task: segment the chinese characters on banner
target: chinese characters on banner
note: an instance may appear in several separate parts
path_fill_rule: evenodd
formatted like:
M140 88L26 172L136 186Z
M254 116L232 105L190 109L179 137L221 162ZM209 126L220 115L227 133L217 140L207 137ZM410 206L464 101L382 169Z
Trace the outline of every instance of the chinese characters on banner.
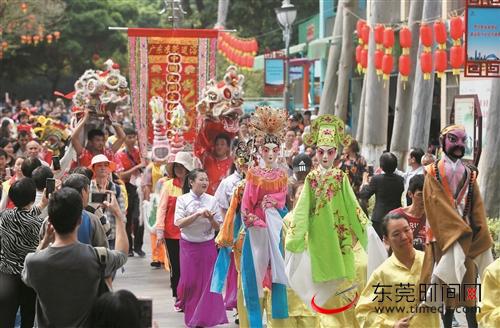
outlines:
M130 64L130 84L132 96L132 109L138 133L139 147L144 158L153 140L152 114L148 104L151 97L160 97L164 99L167 125L167 136L172 137L175 133L171 127L170 123L172 112L180 104L186 113L186 129L183 136L187 142L193 142L196 135L196 110L195 106L208 80L215 78L216 69L215 58L217 47L217 39L218 31L214 30L152 29L128 29Z

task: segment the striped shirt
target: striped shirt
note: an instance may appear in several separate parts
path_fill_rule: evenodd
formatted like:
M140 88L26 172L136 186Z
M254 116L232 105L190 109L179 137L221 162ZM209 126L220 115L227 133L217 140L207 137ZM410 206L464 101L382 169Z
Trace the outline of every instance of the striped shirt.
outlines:
M39 233L43 220L39 216L42 212L36 205L30 211L24 210L19 210L18 208L6 210L0 215L0 272L7 274L20 274L23 268L26 255L31 252L35 251L39 243Z

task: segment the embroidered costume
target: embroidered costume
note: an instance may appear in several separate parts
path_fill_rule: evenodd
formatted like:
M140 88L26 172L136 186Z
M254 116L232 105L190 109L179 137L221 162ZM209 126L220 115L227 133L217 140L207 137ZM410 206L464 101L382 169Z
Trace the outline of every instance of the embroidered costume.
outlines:
M347 174L337 168L332 167L335 151L332 151L330 167L326 168L322 166L310 172L306 178L305 184L294 211L291 226L286 237L287 261L287 273L290 281L290 285L306 304L311 304L315 296L317 304L324 304L337 291L340 284L346 280L352 281L356 275L353 247L353 237L357 238L365 250L367 243L367 233L366 228L368 221L357 201ZM318 144L318 151L326 148L330 152L341 144L345 146L349 144L349 137L344 134L344 123L333 115L324 115L313 121L311 131L304 139L306 145Z

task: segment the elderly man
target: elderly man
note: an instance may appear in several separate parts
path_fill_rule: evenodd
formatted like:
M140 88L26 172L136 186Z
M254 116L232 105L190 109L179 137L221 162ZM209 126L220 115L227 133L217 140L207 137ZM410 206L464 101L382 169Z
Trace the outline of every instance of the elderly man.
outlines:
M46 166L50 166L49 165L44 159L41 155L42 148L39 143L33 140L29 142L28 142L26 146L26 156L29 158L33 158L31 159L37 158L41 161L42 165Z
M406 218L400 214L389 214L382 220L382 230L384 241L392 250L392 255L386 260L373 272L364 289L355 310L357 319L360 327L393 327L397 328L418 327L439 327L439 317L437 308L421 306L419 294L419 281L424 259L424 253L413 248L413 232Z

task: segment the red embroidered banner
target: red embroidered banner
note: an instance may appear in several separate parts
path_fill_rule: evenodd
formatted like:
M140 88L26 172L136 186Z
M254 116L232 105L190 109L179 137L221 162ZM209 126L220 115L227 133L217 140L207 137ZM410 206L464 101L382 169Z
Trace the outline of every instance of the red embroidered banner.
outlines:
M217 39L218 31L214 30L149 29L129 29L130 74L132 98L132 107L138 133L139 144L142 155L146 156L147 150L151 148L154 139L153 114L150 104L152 98L163 101L164 113L160 112L166 123L166 132L169 139L179 133L178 124L184 125L183 136L188 143L192 143L196 135L196 110L195 106L209 79L215 78L215 57L217 49Z

